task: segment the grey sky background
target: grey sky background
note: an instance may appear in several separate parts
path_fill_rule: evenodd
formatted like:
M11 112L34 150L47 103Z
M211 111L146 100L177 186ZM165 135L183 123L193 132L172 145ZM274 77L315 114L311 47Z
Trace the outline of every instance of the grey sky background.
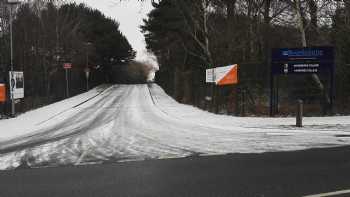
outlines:
M139 27L142 23L142 19L146 18L148 13L152 8L150 0L147 0L143 3L138 2L135 0L128 0L120 2L120 0L73 0L77 3L83 3L87 5L92 8L100 10L103 14L114 19L120 23L120 29L125 36L126 36L133 48L133 49L137 51L137 55L136 59L146 61L154 61L154 57L150 56L146 51L145 47L145 43L143 35L140 31Z

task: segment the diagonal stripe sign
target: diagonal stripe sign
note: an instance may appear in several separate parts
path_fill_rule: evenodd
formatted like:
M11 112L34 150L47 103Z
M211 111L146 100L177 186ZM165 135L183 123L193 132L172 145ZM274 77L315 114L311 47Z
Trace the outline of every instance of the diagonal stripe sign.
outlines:
M211 69L207 69L206 72L206 82L209 83L214 83L215 81L215 84L220 86L224 85L237 84L238 82L238 65L236 64L227 66L221 67L219 67Z
M238 82L238 65L236 64L234 65L233 65L222 67L218 67L216 70L216 84L220 86L223 85L237 84Z

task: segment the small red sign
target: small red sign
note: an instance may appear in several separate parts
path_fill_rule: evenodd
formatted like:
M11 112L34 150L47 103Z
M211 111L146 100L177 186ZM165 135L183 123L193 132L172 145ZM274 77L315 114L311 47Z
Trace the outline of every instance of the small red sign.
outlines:
M72 68L72 64L70 63L64 63L63 66L64 69L71 69Z
M6 88L5 84L0 84L0 103L7 101L6 100Z

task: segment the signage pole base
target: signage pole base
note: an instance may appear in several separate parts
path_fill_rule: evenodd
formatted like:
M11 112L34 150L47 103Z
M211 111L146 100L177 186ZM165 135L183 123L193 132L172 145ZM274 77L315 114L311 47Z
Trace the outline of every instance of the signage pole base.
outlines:
M89 91L89 82L87 78L86 83L86 91Z
M66 84L66 97L69 98L69 90L68 75L68 69L65 69Z
M15 117L15 102L12 98L11 101L11 117Z
M273 117L274 115L274 77L272 73L271 72L270 81L270 117Z

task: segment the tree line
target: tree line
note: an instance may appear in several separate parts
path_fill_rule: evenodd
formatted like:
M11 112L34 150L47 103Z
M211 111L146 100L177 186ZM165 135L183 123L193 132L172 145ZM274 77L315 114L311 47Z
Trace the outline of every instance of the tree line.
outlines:
M334 46L336 53L336 85L335 96L337 113L350 113L350 87L350 39L350 1L320 0L201 0L196 1L180 0L160 0L152 2L154 8L149 14L141 28L145 36L148 50L153 51L159 60L160 69L156 77L157 82L178 101L194 105L218 112L223 108L236 113L242 109L242 96L252 106L251 113L268 114L271 50L273 48L324 46ZM281 106L280 110L289 113L294 107L295 99L301 99L305 101L307 110L314 113L329 113L330 96L329 91L329 75L312 75L277 76ZM235 87L219 87L211 86L205 83L205 69L236 63L240 65L239 76L240 84ZM209 103L211 95L215 95Z
M83 4L67 3L59 1L34 0L28 1L17 6L13 13L13 38L14 60L14 70L24 71L25 81L25 97L20 107L22 111L34 108L63 99L67 96L65 93L65 72L62 65L67 62L72 63L73 67L69 71L70 90L70 95L74 95L82 92L86 90L86 81L84 70L88 67L90 70L90 87L96 86L103 83L110 83L115 81L115 67L126 64L135 58L136 53L120 30L118 22L103 15L100 11L90 8ZM9 19L10 9L4 0L0 0L0 80L7 83L10 66L10 29Z

